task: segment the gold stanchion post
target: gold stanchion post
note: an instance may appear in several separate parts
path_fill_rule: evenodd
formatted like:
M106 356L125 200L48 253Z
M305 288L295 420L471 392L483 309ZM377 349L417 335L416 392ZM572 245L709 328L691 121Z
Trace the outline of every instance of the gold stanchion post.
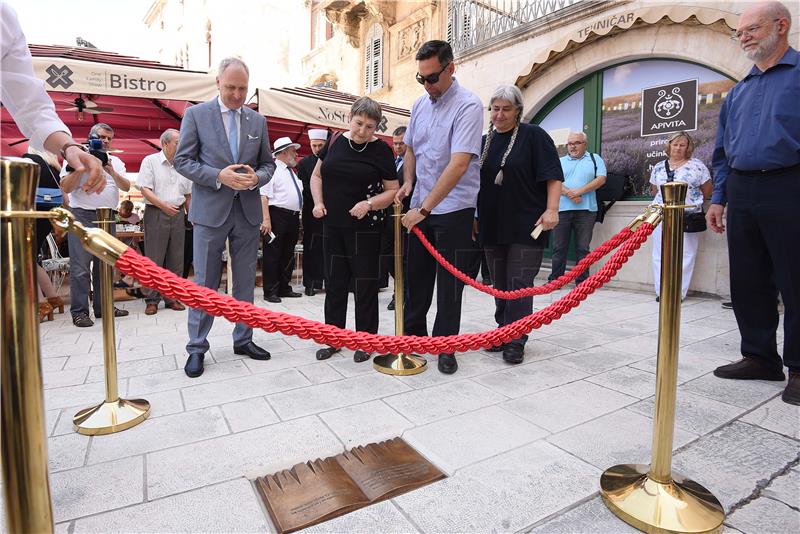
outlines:
M110 264L103 262L100 267L101 296L95 295L95 298L101 298L106 396L105 401L98 405L81 410L72 418L76 432L86 435L98 435L114 433L133 427L146 419L150 412L150 403L143 399L128 400L120 398L118 393L116 347L114 316L113 287L113 268ZM113 222L111 208L98 208L99 228L110 234Z
M392 217L394 225L394 263L395 307L395 335L402 336L404 332L404 284L403 261L403 242L401 218L402 214L402 206L396 202L393 206L394 212ZM377 356L373 359L373 367L378 371L385 374L400 375L412 375L424 372L427 368L427 363L425 359L415 355L401 354L388 354Z
M34 225L32 219L5 217L0 220L1 245L0 262L2 302L0 321L2 325L2 361L0 393L2 398L2 465L7 532L53 532L53 523L49 484L38 317L36 307L37 297L35 285ZM0 208L4 211L29 211L33 209L38 178L39 167L30 161L17 158L1 158L2 174L0 186Z
M652 457L651 465L623 464L608 468L601 477L601 496L611 511L626 522L647 533L664 532L697 533L714 532L721 526L725 516L723 508L716 497L706 488L671 469L677 383L683 243L684 203L688 185L680 182L670 182L661 186L664 203L664 222L662 230L661 292Z

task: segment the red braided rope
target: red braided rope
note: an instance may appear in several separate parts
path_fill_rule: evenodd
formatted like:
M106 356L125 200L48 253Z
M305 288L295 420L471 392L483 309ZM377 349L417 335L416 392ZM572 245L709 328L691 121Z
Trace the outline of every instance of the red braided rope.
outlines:
M255 306L193 283L157 266L150 260L129 249L116 261L116 267L122 272L135 278L145 286L156 290L163 295L215 316L221 316L232 322L243 323L252 327L313 340L320 344L379 353L404 353L433 354L461 352L497 346L517 338L544 324L549 324L579 305L587 296L607 283L650 235L655 227L644 222L615 253L598 272L556 302L528 316L503 327L487 332L435 337L415 336L391 336L352 331L300 317Z
M623 227L619 232L586 256L571 270L557 279L540 286L523 288L515 290L500 290L481 283L459 270L440 254L428 240L419 228L415 226L411 230L428 251L445 269L462 282L482 292L501 299L510 300L531 296L547 294L564 286L574 280L594 263L629 239L634 233L627 227Z

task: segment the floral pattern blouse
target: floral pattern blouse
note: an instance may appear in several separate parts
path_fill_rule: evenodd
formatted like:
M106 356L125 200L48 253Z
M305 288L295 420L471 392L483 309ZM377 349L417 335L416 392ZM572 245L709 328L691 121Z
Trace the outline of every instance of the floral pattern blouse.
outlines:
M708 169L699 159L691 158L683 165L674 170L674 181L684 182L688 184L686 203L694 206L693 210L687 207L686 212L697 212L702 210L702 206L704 199L700 186L709 181L711 177ZM660 186L667 182L667 175L664 161L662 160L653 167L650 179L650 183L658 187L658 192L655 197L653 202L657 204L663 203Z

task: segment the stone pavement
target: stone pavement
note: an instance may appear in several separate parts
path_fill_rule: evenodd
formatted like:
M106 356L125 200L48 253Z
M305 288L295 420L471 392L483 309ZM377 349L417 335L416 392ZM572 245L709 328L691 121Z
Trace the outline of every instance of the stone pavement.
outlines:
M460 370L452 377L440 374L432 357L427 372L411 377L391 377L374 372L371 363L354 364L351 350L317 363L314 342L256 331L255 341L273 353L270 362L255 361L234 355L230 335L233 326L218 318L212 331L205 375L193 380L183 374L186 313L160 309L156 316L145 316L142 301L124 303L132 315L117 320L119 391L125 398L147 398L153 407L150 419L135 428L110 436L84 437L71 431L72 414L104 399L101 325L79 330L62 314L41 326L51 488L57 532L274 532L250 480L303 461L333 455L353 446L401 436L450 476L443 481L314 527L312 532L637 532L608 512L597 494L602 470L618 463L648 463L650 458L658 307L650 293L602 289L563 319L532 333L523 365L509 366L497 355L480 351L459 355ZM784 383L717 380L710 372L718 365L739 359L739 337L732 311L721 310L719 301L690 298L683 304L674 468L707 486L725 504L727 532L768 533L800 532L800 407L786 405L779 399ZM465 293L462 331L484 331L492 328L493 299L468 288ZM271 305L277 309L322 321L323 293ZM381 332L392 333L393 315L384 309L392 293L381 292ZM564 291L534 300L539 309Z

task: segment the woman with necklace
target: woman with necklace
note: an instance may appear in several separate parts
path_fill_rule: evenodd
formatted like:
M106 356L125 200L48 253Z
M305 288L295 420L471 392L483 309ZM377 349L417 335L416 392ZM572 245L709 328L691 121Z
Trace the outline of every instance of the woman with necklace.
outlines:
M381 236L385 222L385 210L392 202L398 186L392 149L373 134L383 118L379 103L367 97L361 97L351 107L349 131L332 135L318 154L319 159L311 176L311 188L314 201L313 216L323 220L323 256L327 269L325 305L325 323L345 328L348 292L352 280L354 286L356 331L378 333L378 272ZM316 358L323 361L339 351L340 347L325 347L317 351ZM354 361L361 362L369 360L370 354L357 349L354 354Z
M533 286L541 264L550 231L558 222L559 203L563 173L556 148L550 136L538 126L521 122L523 108L521 91L515 86L500 86L492 95L489 106L491 126L484 140L480 161L481 177L476 224L487 258L495 289L512 290ZM495 318L499 326L504 326L531 314L533 309L532 296L513 300L496 299ZM502 352L504 361L513 364L523 363L527 334L502 346L489 349L490 352ZM532 232L540 224L545 233Z
M708 168L698 159L693 158L694 142L687 132L681 131L673 134L669 137L665 151L668 159L658 163L653 167L650 180L651 186L651 193L655 196L654 203L663 203L660 190L660 186L669 181L679 181L689 184L685 203L694 207L685 209L685 214L702 213L703 201L711 196L713 186ZM683 246L682 283L681 300L686 298L691 280L700 239L700 232L685 232ZM651 239L653 244L652 255L656 301L660 300L661 256L661 236L662 228L660 224L655 230Z

